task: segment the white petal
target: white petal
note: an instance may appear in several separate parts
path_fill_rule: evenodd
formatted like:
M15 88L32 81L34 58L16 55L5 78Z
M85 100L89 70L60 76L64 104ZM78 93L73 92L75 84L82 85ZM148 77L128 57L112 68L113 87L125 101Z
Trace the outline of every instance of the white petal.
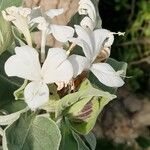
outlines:
M93 48L93 44L95 43L92 43L93 41L94 36L93 38L91 33L93 32L91 30L85 29L78 25L75 25L75 30L77 34L79 39L83 39L89 46L91 50L92 53Z
M94 30L95 27L95 23L88 17L84 17L81 22L80 24L83 28L87 28L88 27L91 31Z
M28 105L30 109L34 110L45 104L47 101L48 103L49 97L49 90L47 85L43 83L37 82L32 82L28 84L25 89L24 92L25 101Z
M92 71L94 75L98 78L100 82L107 86L112 87L121 87L124 83L124 82L117 72L108 64L106 63L96 63L98 64L93 64L90 70Z
M50 26L51 30L51 31L53 35L56 39L57 40L61 42L66 42L71 38L73 37L74 33L74 29L72 27L59 25L52 25Z
M109 48L112 44L114 40L114 36L113 35L109 30L103 29L98 29L94 31L94 36L95 46L94 50L95 50L93 55L93 59L95 59L99 53L103 45L105 47L109 46Z
M48 23L47 23L45 18L40 16L40 17L35 18L30 21L31 25L32 25L36 23L38 24L37 28L38 26L38 29L42 31L47 29L48 27Z
M85 57L78 55L72 55L68 58L71 63L73 67L74 73L74 78L78 76L80 74L85 70L90 68L90 64L89 60Z
M89 47L88 43L87 43L82 39L77 38L73 38L68 41L72 42L77 45L81 47L82 47L84 53L87 58L87 59L91 60L92 56L90 47Z
M16 47L15 49L16 55L11 56L6 62L5 65L5 71L8 76L15 76L26 79L34 81L40 80L40 72L41 68L40 66L38 53L35 49L28 46L23 46L21 47Z
M31 14L31 10L32 9L28 8L19 7L18 11L20 15L26 18L27 16Z
M67 58L66 51L60 48L50 48L47 57L42 67L42 75L45 83L46 83L63 82L68 83L71 79L73 76L73 69L71 64Z
M56 16L57 16L63 13L64 11L64 9L62 8L60 9L51 9L46 12L46 15L50 17L51 19L55 17Z
M79 5L79 11L78 9L79 13L79 14L83 15L81 14L85 15L88 14L91 19L95 22L96 18L96 11L94 6L92 2L90 1L92 0L80 0Z

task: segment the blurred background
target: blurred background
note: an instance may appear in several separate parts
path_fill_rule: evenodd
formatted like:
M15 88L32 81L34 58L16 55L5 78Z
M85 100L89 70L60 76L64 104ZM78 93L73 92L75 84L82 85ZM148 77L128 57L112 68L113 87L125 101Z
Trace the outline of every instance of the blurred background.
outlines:
M120 61L126 61L128 64L127 76L125 80L126 81L126 85L118 90L118 98L107 105L98 119L96 126L94 130L98 140L97 150L150 150L150 0L110 0L108 1L104 0L100 0L99 5L99 10L102 21L102 27L110 30L116 32L120 31L126 33L124 37L118 37L116 36L114 44L111 51L111 57L115 58Z

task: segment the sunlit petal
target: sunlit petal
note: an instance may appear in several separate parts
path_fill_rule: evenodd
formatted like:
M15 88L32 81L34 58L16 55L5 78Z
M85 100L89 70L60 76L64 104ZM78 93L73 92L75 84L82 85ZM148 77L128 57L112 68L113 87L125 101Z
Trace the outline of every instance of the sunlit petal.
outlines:
M108 64L106 63L96 63L98 64L93 64L90 70L94 73L93 74L97 77L100 82L107 86L112 87L121 87L124 83L124 82L117 72Z
M113 44L114 38L113 34L108 30L104 29L98 29L94 31L94 38L95 44L94 42L95 46L93 56L93 60L95 60L95 59L99 53L102 47L107 47L107 46L109 47Z
M51 9L46 12L46 15L50 17L52 19L56 16L57 16L63 13L64 11L64 9L62 8L60 9Z
M94 6L92 2L90 1L92 0L80 0L79 3L79 9L78 7L79 14L84 15L89 15L89 16L95 23L96 17L96 11Z
M40 66L38 53L35 49L28 46L24 46L22 47L16 47L15 50L16 54L12 56L6 61L5 66L5 71L8 76L15 76L26 79L34 81L36 81L40 80L41 77L40 74L41 67Z
M92 56L90 47L89 47L88 43L87 43L82 39L77 38L73 38L69 40L71 42L81 47L82 47L84 53L87 59L91 60Z
M56 39L57 40L61 42L66 42L71 38L73 37L74 33L74 29L72 27L59 25L51 25L50 28L53 35Z
M50 48L47 57L42 67L42 75L45 83L46 83L63 82L68 83L71 79L73 76L73 69L71 64L67 58L66 51L60 48Z
M84 70L89 69L90 65L90 64L89 60L85 57L78 55L72 55L68 58L71 63L73 67L74 73L74 79L76 77L84 71Z
M49 90L47 85L43 83L37 82L30 82L26 87L24 91L25 102L27 103L30 109L34 110L45 104L47 101L48 103L49 97Z

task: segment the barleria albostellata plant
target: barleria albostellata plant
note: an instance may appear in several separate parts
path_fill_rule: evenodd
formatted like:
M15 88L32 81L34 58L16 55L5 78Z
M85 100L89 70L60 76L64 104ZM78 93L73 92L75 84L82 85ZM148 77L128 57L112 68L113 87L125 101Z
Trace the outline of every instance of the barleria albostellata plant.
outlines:
M2 146L4 150L73 150L94 150L96 147L96 141L92 131L98 116L106 105L112 100L116 98L115 92L117 88L123 86L124 83L123 78L125 75L127 64L122 62L118 62L110 58L111 48L114 41L114 34L122 35L121 31L117 33L102 28L96 7L96 0L79 0L77 12L72 17L67 25L61 24L61 25L52 20L64 14L66 10L64 8L52 9L45 11L40 7L27 8L20 5L22 1L16 0L10 5L8 0L1 2L1 15L2 21L0 29L0 45L7 44L6 46L0 46L1 55L0 64L1 69L0 82L1 89L4 88L4 92L0 92L0 134L2 137ZM41 43L37 46L35 40L34 31L39 33ZM48 43L49 36L59 44L51 46ZM4 32L8 38L9 44L5 38Z

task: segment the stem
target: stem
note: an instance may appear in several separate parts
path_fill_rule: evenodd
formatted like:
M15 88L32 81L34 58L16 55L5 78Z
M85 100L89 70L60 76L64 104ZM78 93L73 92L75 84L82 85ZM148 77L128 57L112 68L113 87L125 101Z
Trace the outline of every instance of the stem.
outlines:
M45 29L43 32L42 30L42 35L41 48L41 62L42 64L45 60L45 51L46 39L46 35L47 37Z
M29 29L27 29L25 33L24 31L23 34L26 40L28 45L31 47L32 47L32 40L31 35Z
M75 43L72 43L67 52L67 54L68 56L76 45Z

